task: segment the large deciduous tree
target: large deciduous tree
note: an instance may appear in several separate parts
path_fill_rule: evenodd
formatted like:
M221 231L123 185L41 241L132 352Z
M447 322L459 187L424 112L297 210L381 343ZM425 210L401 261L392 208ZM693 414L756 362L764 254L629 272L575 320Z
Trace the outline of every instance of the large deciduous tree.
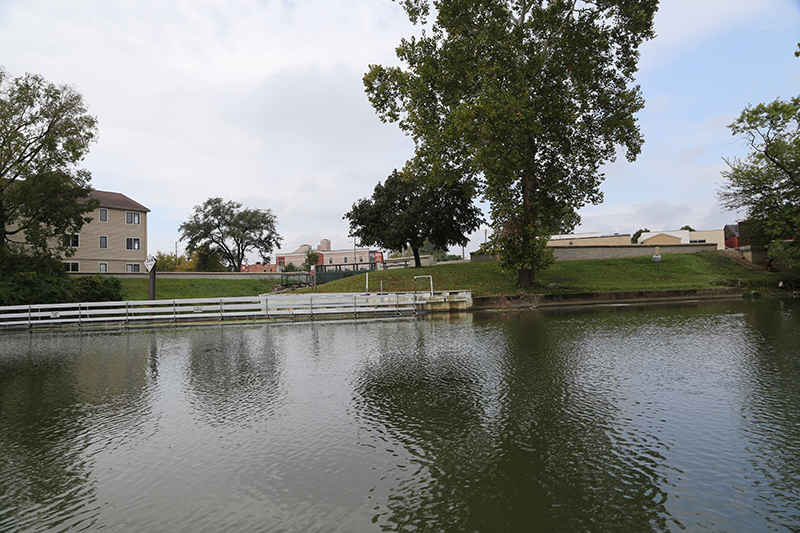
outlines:
M369 99L383 121L396 121L416 142L416 161L426 166L432 179L443 179L454 173L473 181L490 204L492 223L504 266L518 272L518 284L525 289L533 285L536 269L546 264L545 242L567 215L586 204L601 202L602 164L615 160L617 147L624 147L629 161L635 158L644 142L633 115L644 106L638 86L633 85L641 41L653 37L653 19L658 0L400 0L411 21L424 27L420 36L402 40L396 52L405 67L371 66L364 80Z
M355 237L364 245L376 245L393 251L410 247L414 253L416 267L421 267L419 250L427 240L437 248L445 249L452 245L466 245L469 241L466 235L478 228L482 221L481 212L472 202L469 186L457 181L435 183L405 175L395 170L384 182L376 184L372 197L358 200L343 218L349 219L350 235Z
M25 255L30 253L49 256L72 255L62 236L79 232L84 223L90 220L86 215L96 207L96 201L85 201L91 191L89 171L78 167L96 136L96 118L89 114L82 97L74 88L65 85L57 86L36 75L27 74L17 78L12 78L0 67L0 269L10 246L26 244Z
M735 158L726 160L729 168L721 173L725 179L717 195L724 207L741 211L750 222L750 228L771 242L768 249L770 257L783 259L792 265L800 265L800 95L787 101L776 100L770 103L746 107L737 120L728 126L732 134L744 140L750 151L744 159Z
M240 271L247 252L257 251L264 262L269 262L272 251L280 245L282 238L276 231L277 218L270 209L263 210L253 209L241 209L242 204L232 201L224 202L222 198L209 198L206 202L196 207L189 220L180 225L181 240L187 240L187 250L190 254L205 247L219 254L233 271Z

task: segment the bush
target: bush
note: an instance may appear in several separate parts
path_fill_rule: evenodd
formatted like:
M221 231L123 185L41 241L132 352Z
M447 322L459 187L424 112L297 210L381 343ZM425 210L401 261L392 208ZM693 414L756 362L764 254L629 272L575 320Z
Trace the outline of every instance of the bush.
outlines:
M0 306L44 304L122 300L121 283L117 278L94 276L85 276L71 279L64 270L63 264L59 258L39 253L33 253L25 248L8 245L0 257Z
M0 306L60 303L74 302L74 283L65 275L59 275L36 272L17 272L4 277L0 285Z

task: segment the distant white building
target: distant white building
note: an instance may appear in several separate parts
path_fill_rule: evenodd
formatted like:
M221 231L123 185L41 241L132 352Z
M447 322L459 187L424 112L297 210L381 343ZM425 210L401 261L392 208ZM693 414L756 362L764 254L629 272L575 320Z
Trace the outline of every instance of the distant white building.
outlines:
M711 230L695 231L683 230L652 232L645 232L641 234L638 240L638 244L648 244L652 245L669 244L691 244L712 243L716 244L718 250L725 250L725 236L723 228L718 230Z

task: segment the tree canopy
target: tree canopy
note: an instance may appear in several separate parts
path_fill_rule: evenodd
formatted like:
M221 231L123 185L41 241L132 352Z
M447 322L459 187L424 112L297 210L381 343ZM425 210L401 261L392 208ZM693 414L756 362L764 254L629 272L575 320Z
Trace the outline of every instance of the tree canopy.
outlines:
M434 261L441 262L462 259L461 255L447 253L449 249L437 247L428 240L427 239L419 249L420 255L429 255L433 257ZM392 251L390 257L395 258L413 256L413 250L409 247L404 248L406 249Z
M749 221L751 229L765 238L768 243L770 257L783 259L792 265L800 265L800 158L800 96L784 101L777 99L770 103L747 106L736 120L728 126L733 135L743 139L750 151L745 158L726 159L728 169L722 172L724 180L717 196L723 206L732 210L740 210Z
M3 268L4 258L10 247L23 244L37 253L55 256L72 255L61 236L78 233L84 224L90 220L86 215L96 207L96 201L87 201L90 191L90 171L78 167L96 136L96 118L89 114L82 97L74 88L66 85L57 86L36 75L27 74L13 79L0 67L0 268Z
M277 218L269 208L265 210L242 208L242 204L232 201L224 202L222 198L209 198L205 203L195 207L195 211L188 220L180 225L181 240L187 240L187 251L191 254L198 250L207 250L219 254L232 271L240 271L246 255L249 251L256 251L265 263L269 263L271 251L280 246L282 238L276 231ZM201 258L197 258L198 268L201 268Z
M639 228L631 237L631 243L633 244L637 244L640 237L643 233L649 232L651 231L647 228Z
M633 115L644 106L638 86L632 85L641 42L654 36L652 26L658 0L603 0L591 3L572 0L400 0L411 21L424 27L420 36L402 40L396 52L405 67L372 66L363 79L370 101L382 120L395 122L415 140L416 152L410 166L421 169L434 180L446 180L455 175L472 181L490 205L494 236L504 266L517 272L520 287L532 286L536 270L547 263L546 240L561 227L564 218L585 204L603 201L599 186L603 179L601 164L615 160L617 147L623 146L630 161L639 153L643 140Z
M481 212L473 203L468 186L457 181L434 183L421 179L415 179L395 170L384 182L376 185L371 198L360 199L343 218L349 219L350 235L356 237L362 245L376 245L388 250L398 250L410 247L414 253L416 267L421 267L419 250L427 240L437 248L445 249L451 245L466 245L469 241L466 235L478 228L482 221Z
M319 252L311 248L305 251L305 258L300 268L301 271L311 272L312 267L315 267L319 262L321 255Z

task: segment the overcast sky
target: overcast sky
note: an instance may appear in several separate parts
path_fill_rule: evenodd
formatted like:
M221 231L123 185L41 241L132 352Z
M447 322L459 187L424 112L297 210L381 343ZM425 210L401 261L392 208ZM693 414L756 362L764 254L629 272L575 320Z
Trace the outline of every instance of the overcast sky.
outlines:
M401 38L417 32L394 1L379 0L0 0L0 64L13 76L34 72L57 84L74 84L98 119L100 138L83 164L93 173L93 188L124 193L149 208L149 252L183 250L178 228L196 206L212 196L243 203L245 207L274 210L286 252L328 237L335 249L353 246L343 215L358 198L370 196L374 186L411 157L414 144L393 124L381 124L366 98L361 79L370 64L397 64L394 50ZM736 221L738 215L721 211L715 196L727 158L744 155L745 147L726 128L745 106L800 95L800 59L793 56L800 38L800 0L663 0L655 24L657 37L643 46L638 77L647 105L638 117L646 140L642 153L634 164L624 160L606 167L605 203L581 209L583 221L577 232L632 233L638 229L669 230L688 224L697 229L715 229ZM485 238L479 229L468 252Z

